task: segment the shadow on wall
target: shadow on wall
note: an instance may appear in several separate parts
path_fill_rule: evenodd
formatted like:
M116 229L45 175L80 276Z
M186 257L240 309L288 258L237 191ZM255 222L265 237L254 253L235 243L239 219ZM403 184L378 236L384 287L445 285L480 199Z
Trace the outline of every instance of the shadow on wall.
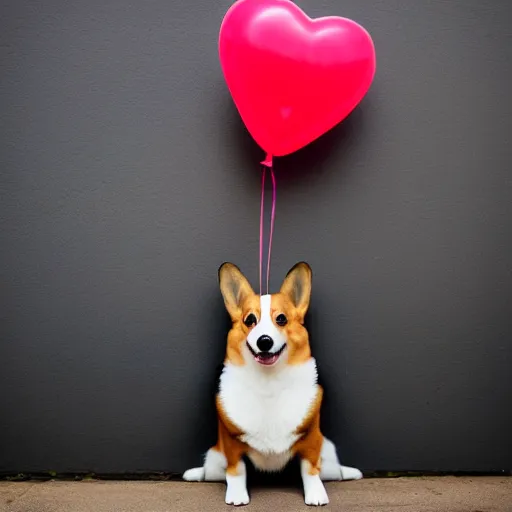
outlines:
M193 420L189 422L190 433L187 437L191 444L183 449L189 458L185 470L195 465L200 465L207 450L217 442L217 417L215 403L215 398L217 391L217 380L220 375L225 355L227 335L231 326L231 321L224 305L219 288L215 286L204 300L204 304L199 304L198 309L201 313L202 321L208 328L203 339L197 342L204 347L203 352L206 363L200 366L191 364L191 370L201 379L200 392L191 398L190 405L193 409ZM176 454L170 453L170 460ZM175 463L175 467L179 467L180 463Z

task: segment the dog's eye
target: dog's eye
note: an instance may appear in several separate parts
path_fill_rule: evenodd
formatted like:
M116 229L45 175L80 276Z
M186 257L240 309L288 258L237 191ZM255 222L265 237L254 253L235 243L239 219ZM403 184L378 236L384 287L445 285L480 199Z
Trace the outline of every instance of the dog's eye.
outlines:
M247 327L251 327L255 325L256 325L257 321L256 316L252 313L248 315L244 321L244 323Z
M287 323L287 319L285 315L284 314L280 314L276 317L276 321L277 325L281 326L285 326Z

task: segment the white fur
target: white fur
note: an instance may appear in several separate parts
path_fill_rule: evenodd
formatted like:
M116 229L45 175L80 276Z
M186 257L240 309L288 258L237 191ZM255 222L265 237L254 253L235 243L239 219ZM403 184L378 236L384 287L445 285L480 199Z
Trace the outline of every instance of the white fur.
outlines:
M263 335L270 336L274 342L271 352L276 352L280 350L286 342L286 337L276 326L273 321L271 311L271 295L264 295L260 297L260 319L257 325L249 333L247 340L254 352L258 353L260 351L257 346L257 340Z
M226 475L227 461L225 455L212 448L206 454L203 467L192 468L186 471L183 475L183 479L189 481L226 481Z
M312 475L308 473L312 465L306 460L301 460L301 473L304 489L305 503L308 505L315 505L315 506L328 504L329 501L326 490L319 475Z
M204 467L195 467L197 468L192 468L188 470L183 474L182 478L187 481L204 481L205 473Z
M340 468L341 468L342 476L342 480L358 480L363 478L363 474L359 469L351 467L341 465Z
M320 476L321 480L326 481L353 480L357 480L362 478L362 474L361 471L355 468L340 465L336 451L335 445L328 439L324 437L321 452L321 469Z
M227 486L225 500L226 504L235 505L244 505L249 503L249 498L246 483L246 468L244 462L240 461L237 468L237 475L226 474L226 478Z
M289 451L274 454L270 453L264 453L252 450L248 454L249 458L256 468L257 468L261 471L270 472L279 472L285 467L292 457L292 453Z
M321 467L320 478L323 480L327 480L338 481L342 479L341 467L339 463L335 447L331 441L324 437L321 452Z
M226 477L227 460L224 454L214 449L210 449L207 453L205 459L204 467L205 471L205 481L224 481Z
M316 362L312 359L300 365L282 365L277 372L275 367L269 368L261 367L258 363L238 366L227 363L221 375L219 397L225 412L232 422L246 434L240 439L249 445L255 452L259 452L262 456L279 454L282 458L299 438L295 432L307 415L318 393ZM261 462L261 457L253 457L255 461Z

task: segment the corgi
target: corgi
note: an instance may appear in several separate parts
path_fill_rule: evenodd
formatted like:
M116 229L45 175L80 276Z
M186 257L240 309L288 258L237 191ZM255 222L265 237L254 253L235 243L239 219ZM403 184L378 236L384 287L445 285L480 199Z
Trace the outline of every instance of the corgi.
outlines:
M218 441L206 454L203 466L187 470L183 475L185 481L226 481L225 503L232 505L249 504L244 457L248 458L258 471L277 472L283 469L292 458L299 456L304 493L304 500L307 505L326 505L329 501L323 482L327 480L355 480L363 477L359 469L340 465L334 444L323 436L320 427L320 410L324 391L318 382L316 361L311 355L308 332L303 324L310 302L312 272L308 264L301 261L290 270L277 294L258 296L253 290L239 268L228 262L219 268L220 290L232 322L227 338L226 354L216 397L216 407L218 419Z

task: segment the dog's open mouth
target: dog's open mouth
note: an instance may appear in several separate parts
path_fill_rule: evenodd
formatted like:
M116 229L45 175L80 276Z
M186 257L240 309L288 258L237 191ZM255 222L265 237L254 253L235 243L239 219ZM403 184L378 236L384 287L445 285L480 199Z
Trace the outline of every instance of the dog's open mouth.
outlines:
M251 353L255 359L258 363L266 366L270 366L276 363L280 356L283 352L286 347L286 343L276 352L262 352L256 353L247 341L247 345Z

